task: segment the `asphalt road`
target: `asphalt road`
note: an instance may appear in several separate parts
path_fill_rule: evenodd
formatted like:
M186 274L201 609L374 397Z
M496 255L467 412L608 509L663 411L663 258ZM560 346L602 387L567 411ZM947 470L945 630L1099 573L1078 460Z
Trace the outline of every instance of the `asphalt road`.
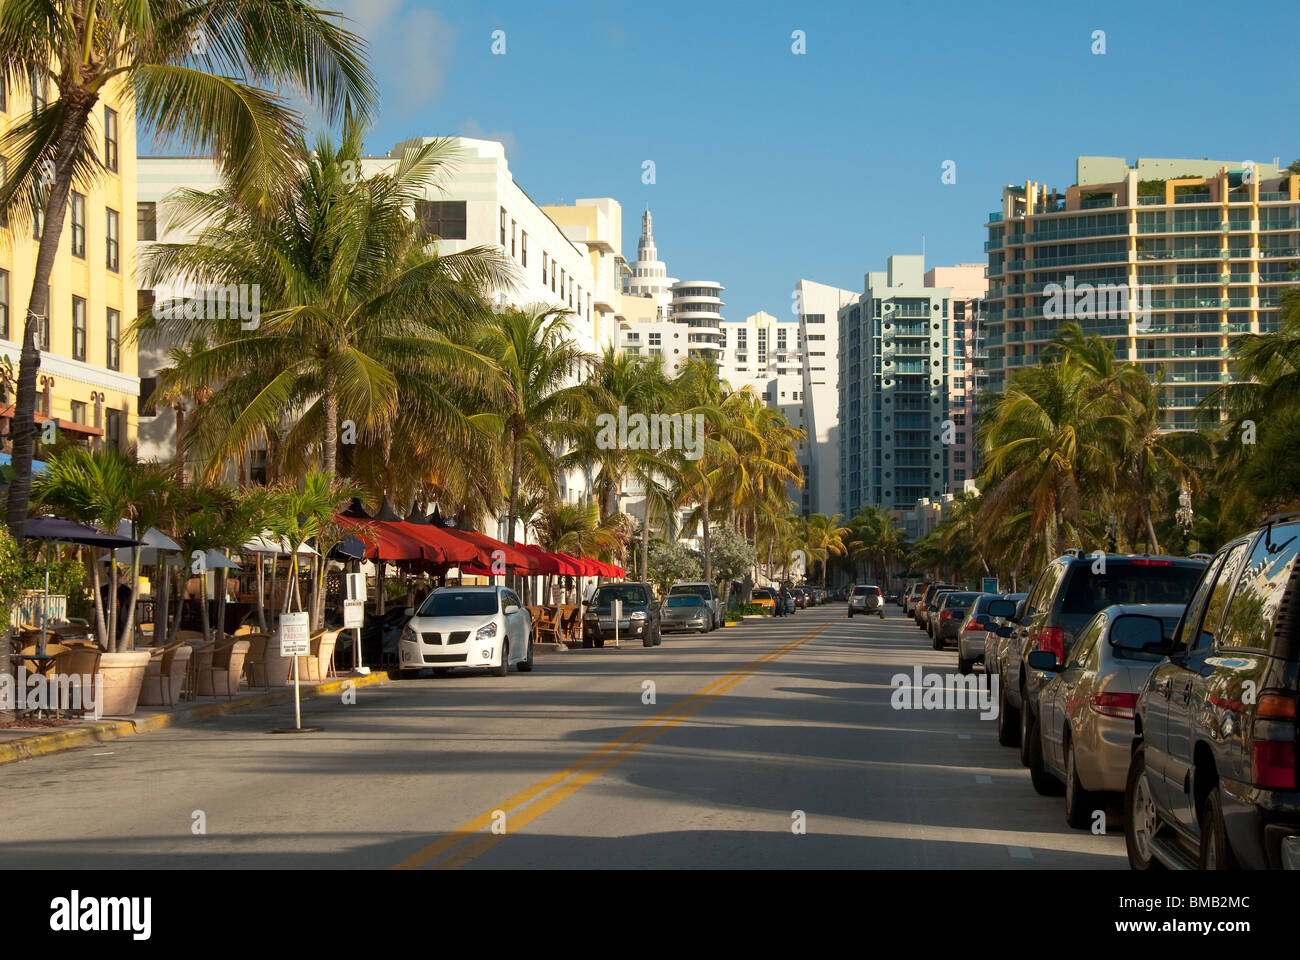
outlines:
M914 669L955 674L955 651L932 651L927 638L891 604L884 619L846 616L843 603L813 608L784 619L752 621L704 636L666 636L662 647L572 651L538 656L534 673L495 678L483 672L401 682L355 690L356 704L321 699L304 703L304 722L324 728L314 735L274 736L267 732L292 721L292 709L280 706L134 737L0 768L0 868L369 868L547 867L648 868L1126 868L1121 827L1113 821L1107 836L1072 830L1064 822L1062 799L1037 797L1013 750L997 746L993 721L973 710L893 708L891 678Z

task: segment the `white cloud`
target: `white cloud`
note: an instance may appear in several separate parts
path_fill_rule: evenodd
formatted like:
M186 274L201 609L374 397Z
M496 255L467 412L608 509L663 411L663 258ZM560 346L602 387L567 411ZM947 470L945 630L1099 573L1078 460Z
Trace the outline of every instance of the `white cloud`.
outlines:
M452 28L436 11L408 6L404 0L335 0L339 9L351 22L346 25L366 39L370 66L381 86L384 108L400 112L429 103L441 93L451 59L455 36Z

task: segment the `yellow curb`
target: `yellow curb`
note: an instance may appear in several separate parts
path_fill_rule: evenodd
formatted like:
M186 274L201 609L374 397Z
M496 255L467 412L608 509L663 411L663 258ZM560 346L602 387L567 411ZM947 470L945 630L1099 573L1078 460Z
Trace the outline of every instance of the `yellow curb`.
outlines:
M104 721L91 726L55 731L0 744L0 765L52 754L134 734L161 729L182 723L222 716L250 709L293 701L292 687L269 692L244 696L237 699L198 705L170 713L151 714L130 719ZM342 693L347 683L360 687L387 682L391 679L386 672L375 672L366 676L337 678L302 688L303 699Z

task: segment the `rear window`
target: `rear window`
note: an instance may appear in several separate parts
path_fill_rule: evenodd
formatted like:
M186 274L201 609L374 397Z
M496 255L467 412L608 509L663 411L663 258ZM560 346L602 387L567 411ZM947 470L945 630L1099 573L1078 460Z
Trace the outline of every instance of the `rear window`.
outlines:
M618 584L602 586L598 589L593 598L593 605L600 606L609 604L612 600L617 599L624 603L645 604L648 600L644 587L634 585Z
M1219 638L1221 646L1270 650L1280 656L1295 656L1298 650L1294 637L1273 637L1286 588L1291 579L1297 555L1300 551L1300 524L1277 524L1257 541L1247 563L1239 575L1237 592L1231 602Z
M868 591L868 588L864 586L859 586L854 588L853 593L854 596L866 595Z
M1063 600L1062 613L1066 615L1089 615L1112 604L1186 604L1204 568L1181 565L1161 566L1107 559L1104 574L1094 573L1090 563L1079 563L1073 571Z
M767 588L758 588L753 591L753 597L771 599L773 595L771 590Z
M435 591L423 604L418 615L428 617L463 617L492 615L498 612L498 601L496 591Z
M707 598L711 589L704 585L678 585L672 587L670 591L670 596L687 595L696 595L702 597Z
M944 605L944 609L953 610L961 609L965 610L981 596L976 593L951 593L947 595Z
M694 607L703 605L703 599L699 596L693 594L689 595L679 595L671 595L667 601L667 607Z

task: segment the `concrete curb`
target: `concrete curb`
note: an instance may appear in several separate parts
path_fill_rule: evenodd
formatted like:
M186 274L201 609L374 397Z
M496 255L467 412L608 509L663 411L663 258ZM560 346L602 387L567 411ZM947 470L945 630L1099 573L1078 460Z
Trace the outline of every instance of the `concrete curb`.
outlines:
M148 714L130 719L108 720L88 726L54 731L0 744L0 765L52 754L122 737L263 707L292 702L294 689L288 687L267 692L244 696L233 700L199 704L169 713ZM366 676L337 678L302 688L302 699L340 694L349 682L357 688L389 682L391 678L387 672L377 671Z

